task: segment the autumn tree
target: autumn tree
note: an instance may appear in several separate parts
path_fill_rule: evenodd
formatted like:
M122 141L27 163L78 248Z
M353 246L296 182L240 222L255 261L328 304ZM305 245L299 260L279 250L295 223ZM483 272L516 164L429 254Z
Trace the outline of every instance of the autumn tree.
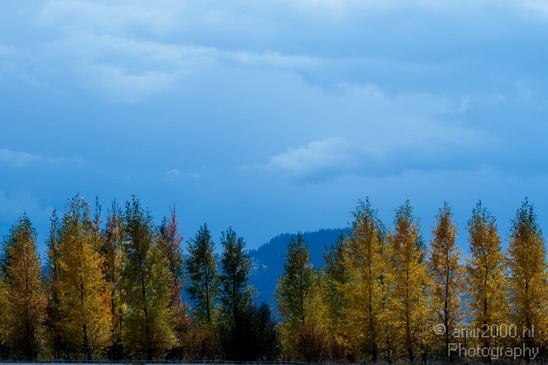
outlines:
M480 201L473 210L471 218L468 223L468 227L470 247L470 257L467 262L468 295L469 299L468 306L473 328L485 330L495 326L500 326L507 323L508 315L507 281L505 275L507 263L501 248L501 241L497 231L495 218L490 214ZM495 346L500 338L496 336L482 336L482 347L487 348Z
M6 324L7 322L5 317L6 317L8 302L5 282L4 281L4 276L0 269L0 359L8 358L9 354L9 349L6 343L6 334L8 330Z
M375 211L367 199L365 202L361 201L353 214L354 218L351 234L346 241L344 256L345 271L348 275L348 279L344 286L344 296L346 303L343 317L345 321L345 334L354 352L358 354L366 360L377 361L384 344L383 338L387 334L383 324L383 316L385 309L383 291L383 282L386 272L386 267L384 253L385 238L384 229Z
M517 332L525 345L530 348L542 346L546 336L546 331L548 324L548 284L545 243L542 233L537 221L537 217L532 204L525 198L512 223L508 250L510 271L509 286L512 319L512 323L517 326Z
M63 341L70 350L72 357L78 358L93 359L102 356L104 349L110 344L111 336L110 288L102 273L103 258L98 249L100 245L97 226L90 216L89 206L83 198L77 195L71 201L64 215L60 231L58 249L58 280L55 285L59 296L60 328Z
M143 209L137 199L133 197L131 201L127 203L124 218L125 233L123 248L125 263L122 274L124 299L127 309L124 314L123 341L126 352L135 358L152 360L163 358L166 352L174 345L176 340L174 332L174 315L171 305L171 290L170 286L172 282L168 261L158 241L158 236L154 228L150 214Z
M2 324L4 328L4 341L10 350L11 359L30 360L37 360L44 350L45 341L44 332L44 316L47 302L41 276L41 267L39 257L36 248L36 235L26 214L13 226L7 239L4 243L2 270L3 291L0 295L4 296L4 308L2 308Z
M453 221L453 214L449 205L445 202L436 218L436 223L432 233L432 239L430 243L431 249L430 259L428 263L432 279L432 289L434 310L437 316L438 323L442 324L445 331L442 337L443 346L439 349L441 354L448 355L449 344L456 342L455 334L455 330L463 318L461 298L464 295L463 288L464 277L462 268L460 264L460 251L456 245L457 229ZM451 352L450 357L455 356Z
M124 308L122 285L123 279L123 268L124 264L123 255L123 243L125 234L125 230L123 216L120 208L114 201L107 215L106 221L106 225L102 233L101 248L101 252L104 258L103 269L104 276L110 287L110 316L111 320L110 329L112 333L112 342L108 352L109 359L123 359L123 343L122 339Z
M189 256L186 263L189 278L189 282L187 290L189 296L193 304L192 309L193 319L197 322L203 324L212 325L214 321L219 292L219 279L217 269L217 264L214 252L214 244L209 229L205 223L198 231L195 237L189 241L188 248Z
M391 258L390 263L391 278L392 284L390 303L391 317L395 324L395 333L393 334L398 342L399 352L411 361L426 355L428 338L432 324L432 315L430 307L429 280L425 259L426 251L425 246L421 239L418 221L414 218L412 209L409 200L396 211L394 231L390 233L389 240Z

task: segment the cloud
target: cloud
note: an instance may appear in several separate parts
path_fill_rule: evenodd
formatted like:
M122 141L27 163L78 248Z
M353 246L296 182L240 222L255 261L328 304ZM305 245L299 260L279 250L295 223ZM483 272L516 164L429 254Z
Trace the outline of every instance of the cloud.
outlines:
M119 1L115 3L108 1L93 1L55 0L46 2L40 11L38 19L39 24L57 27L67 32L80 31L84 30L96 33L129 32L136 30L146 31L156 34L163 34L179 27L179 16L184 7L183 2L175 1L158 0L153 3L146 1Z
M70 158L62 157L54 157L37 155L26 152L10 150L8 149L0 149L0 163L13 166L19 167L23 167L28 166L34 163L43 162L49 163L78 162L82 159L75 157Z
M169 180L173 180L181 177L185 177L194 179L198 179L201 178L201 174L196 172L182 172L178 169L175 168L170 170L166 172L166 176Z
M271 157L270 162L260 167L270 170L278 170L287 172L293 176L300 177L311 175L317 175L334 174L351 171L359 166L359 155L361 151L347 142L344 138L338 137L333 137L325 139L311 142L305 146L290 149L284 153Z

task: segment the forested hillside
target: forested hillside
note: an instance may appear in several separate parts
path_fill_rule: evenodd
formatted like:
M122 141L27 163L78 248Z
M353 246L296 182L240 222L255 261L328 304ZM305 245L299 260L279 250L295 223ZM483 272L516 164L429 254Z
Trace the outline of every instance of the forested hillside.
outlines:
M252 260L252 268L250 282L258 291L257 301L274 304L274 295L277 282L283 272L285 256L287 251L287 246L292 236L291 234L285 233L272 238L269 242L264 244L257 249L250 250L249 254ZM325 248L332 244L338 239L340 235L348 232L348 230L342 229L324 229L313 232L304 232L303 237L310 246L310 259L312 264L316 267L320 267L325 266L324 256L325 252Z

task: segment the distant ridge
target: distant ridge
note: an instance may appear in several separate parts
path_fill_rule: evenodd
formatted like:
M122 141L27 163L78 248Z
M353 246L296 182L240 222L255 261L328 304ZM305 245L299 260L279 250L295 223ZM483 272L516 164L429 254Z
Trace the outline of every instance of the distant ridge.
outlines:
M277 282L284 269L284 257L286 253L288 243L294 234L284 233L273 238L268 242L256 249L249 251L252 261L253 268L251 275L250 283L259 291L259 295L256 300L259 303L264 301L269 304L274 304L274 295ZM340 228L336 229L323 229L312 232L303 232L303 237L310 247L311 261L314 267L319 267L324 265L324 252L325 248L335 242L340 235L348 232L348 229Z

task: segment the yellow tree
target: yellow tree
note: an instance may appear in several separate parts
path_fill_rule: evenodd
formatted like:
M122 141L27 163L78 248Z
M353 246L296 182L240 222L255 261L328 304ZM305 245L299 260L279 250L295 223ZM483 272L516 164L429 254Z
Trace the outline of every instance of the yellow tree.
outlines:
M76 196L71 201L67 211L64 216L60 232L59 253L59 278L58 282L59 300L59 308L61 315L61 333L64 341L71 350L73 357L91 359L99 357L106 347L110 345L111 337L110 287L104 278L102 270L103 258L97 249L99 246L96 226L90 218L88 205L81 196Z
M384 244L385 240L384 229L368 199L364 202L360 202L354 213L354 219L351 236L347 238L344 253L344 262L347 279L343 286L343 292L345 303L343 318L346 338L355 354L366 360L377 361L385 343L384 338L387 334L382 318L385 310L385 304L383 290L386 268L384 253Z
M41 266L36 247L36 237L30 221L27 216L23 216L17 224L13 226L7 240L4 244L4 260L2 269L4 276L5 309L3 307L3 324L5 328L5 336L6 342L14 359L35 360L39 357L44 349L44 317L46 305L46 299L41 277Z
M445 332L439 339L443 345L439 350L444 355L448 355L449 344L455 342L455 329L462 319L463 315L461 304L461 297L463 294L463 271L459 262L460 258L460 251L456 245L457 228L453 222L453 215L450 206L445 202L441 209L440 209L436 219L436 224L432 232L431 251L429 263L429 267L432 279L433 308L437 316L438 323L443 325ZM453 356L452 352L449 356Z
M473 211L472 216L468 223L470 250L470 257L467 261L468 294L469 300L468 306L470 311L469 315L472 319L471 323L474 329L485 331L507 324L508 312L507 281L505 275L506 259L501 249L501 241L497 231L495 219L479 201ZM499 336L488 334L488 336L481 336L482 346L486 348L496 346Z
M517 212L516 217L512 222L508 252L509 260L509 266L511 273L509 280L509 286L512 320L513 324L517 326L517 332L526 346L530 348L541 346L546 338L546 334L548 323L548 285L545 243L535 214L533 205L526 199Z
M392 282L390 297L390 315L394 323L395 336L398 346L398 353L407 357L410 361L414 361L418 356L425 356L432 323L432 312L430 306L429 278L425 260L425 247L420 236L418 223L414 218L411 205L408 201L396 211L395 227L393 232L389 235L390 253L391 257L390 264L390 274Z
M124 306L122 288L123 255L122 248L125 230L121 211L115 201L107 215L105 228L102 235L102 240L101 251L104 258L103 267L104 276L110 287L110 311L112 339L112 343L108 351L109 358L120 361L123 357L123 348L122 341Z

